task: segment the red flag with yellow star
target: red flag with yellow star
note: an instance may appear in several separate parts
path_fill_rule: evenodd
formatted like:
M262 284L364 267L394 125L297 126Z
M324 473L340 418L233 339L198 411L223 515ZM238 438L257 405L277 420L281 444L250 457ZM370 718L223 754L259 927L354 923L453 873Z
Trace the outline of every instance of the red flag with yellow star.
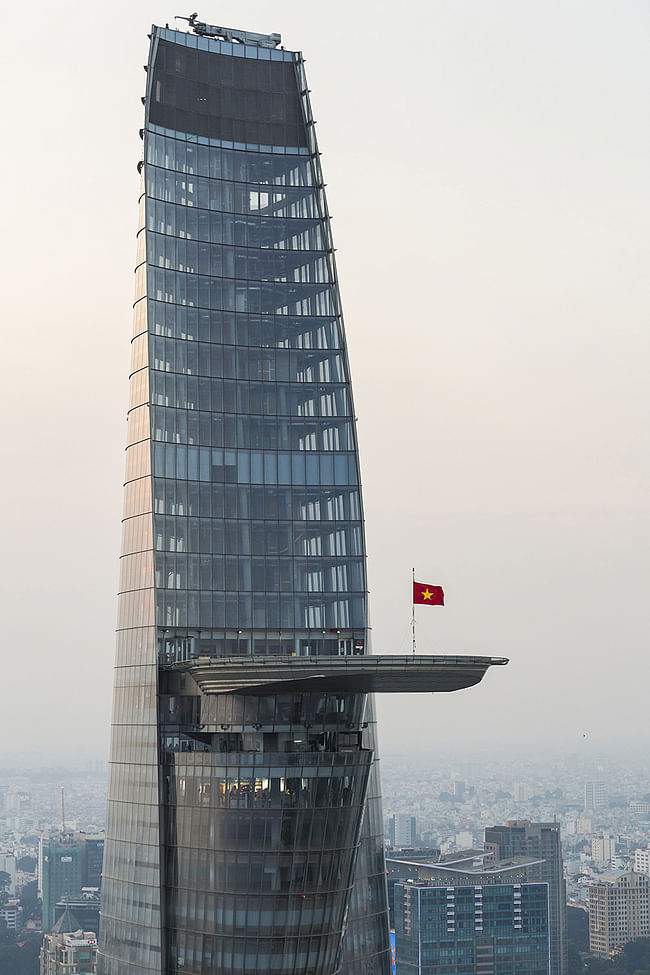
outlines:
M444 593L442 587L434 585L421 583L413 581L413 605L444 605Z

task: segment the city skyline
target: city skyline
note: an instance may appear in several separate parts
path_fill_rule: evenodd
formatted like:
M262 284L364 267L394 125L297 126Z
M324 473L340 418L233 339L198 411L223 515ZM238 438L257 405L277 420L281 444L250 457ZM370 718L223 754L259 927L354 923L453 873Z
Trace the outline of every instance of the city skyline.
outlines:
M639 275L647 201L640 187L648 137L632 125L648 95L640 60L648 19L639 4L610 16L604 4L550 6L542 21L505 3L491 22L476 3L409 9L422 26L403 84L386 86L381 74L383 35L393 23L383 7L351 12L342 32L334 17L326 37L297 5L288 4L270 19L264 6L251 4L245 15L226 4L218 20L256 29L280 30L310 53L310 80L318 94L319 135L327 145L330 201L334 216L359 420L369 546L371 612L377 653L408 649L410 566L446 587L447 607L418 615L421 650L504 654L513 661L498 681L491 678L489 702L473 691L434 700L425 738L458 717L458 737L506 737L515 718L523 723L523 735L580 744L607 741L594 716L605 708L626 718L621 738L643 734L645 534L639 388L645 343ZM37 198L47 217L38 240L9 210L19 247L7 253L13 279L32 300L17 312L16 373L7 383L8 404L23 403L23 430L10 433L10 453L19 477L6 488L22 534L8 534L14 570L5 587L17 612L10 622L10 644L23 646L35 595L28 584L32 548L22 542L29 529L40 541L50 573L27 649L35 666L33 747L47 753L48 691L59 680L93 685L92 701L62 709L58 740L72 744L81 724L92 752L103 752L108 715L119 500L124 424L124 338L128 334L134 223L131 209L114 203L137 193L138 119L130 94L141 82L139 40L159 13L141 5L119 8L120 54L107 41L115 27L93 10L75 23L37 6L43 28L34 38L43 96L68 107L50 114L44 131L52 148L66 131L71 153L50 152L48 176L36 150L23 156L27 184L47 187ZM381 188L409 186L404 154L382 144L385 106L401 118L395 143L419 148L417 166L431 195L376 208ZM90 68L89 33L106 63L106 79L92 94L80 91L71 66ZM622 704L612 697L611 658L637 679ZM393 405L375 392L390 364L400 363ZM77 463L69 450L77 431L87 445L91 429L101 430L102 450L90 445ZM409 706L393 701L385 716L385 738L393 737ZM74 348L78 387L62 376L61 344ZM110 159L93 176L85 163L90 145L109 149ZM28 288L19 250L41 269L43 288ZM380 229L413 247L368 249ZM544 696L537 693L541 661L558 675ZM348 90L354 91L362 125L344 110ZM50 505L41 504L45 464L49 469ZM39 444L40 459L33 465L25 443ZM490 716L498 702L507 718L500 726ZM325 81L334 52L340 76ZM56 62L51 53L53 36L66 54ZM91 231L93 213L101 214L102 234ZM104 274L109 253L119 253L112 272ZM45 412L53 419L56 436L43 428ZM78 264L86 281L70 288ZM355 177L348 189L342 172L351 167ZM8 660L9 679L19 680L19 670ZM10 118L29 143L21 117ZM101 107L101 128L89 109ZM534 732L523 722L533 710ZM113 139L103 145L107 120ZM617 58L624 41L631 56ZM479 147L484 164L472 166Z

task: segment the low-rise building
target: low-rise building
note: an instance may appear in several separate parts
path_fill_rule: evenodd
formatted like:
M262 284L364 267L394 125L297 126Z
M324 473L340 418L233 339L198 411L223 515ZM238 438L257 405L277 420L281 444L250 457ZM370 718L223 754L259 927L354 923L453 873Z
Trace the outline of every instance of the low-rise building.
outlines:
M8 899L0 908L0 919L5 921L7 929L16 931L21 929L22 923L23 912L19 899Z
M44 936L40 956L40 975L93 975L96 971L97 936L95 931L85 931L79 927L73 915L68 910L59 920L50 934Z

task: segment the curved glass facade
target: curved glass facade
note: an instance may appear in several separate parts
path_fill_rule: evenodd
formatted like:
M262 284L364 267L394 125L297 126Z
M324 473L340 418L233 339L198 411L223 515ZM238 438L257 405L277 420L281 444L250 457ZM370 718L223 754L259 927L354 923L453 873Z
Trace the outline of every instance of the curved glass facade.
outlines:
M385 975L390 971L385 875L372 700L358 694L205 694L178 665L195 657L362 655L368 646L365 547L353 403L328 215L301 54L153 28L148 69L123 537L108 819L98 971L106 975L276 972L280 975Z

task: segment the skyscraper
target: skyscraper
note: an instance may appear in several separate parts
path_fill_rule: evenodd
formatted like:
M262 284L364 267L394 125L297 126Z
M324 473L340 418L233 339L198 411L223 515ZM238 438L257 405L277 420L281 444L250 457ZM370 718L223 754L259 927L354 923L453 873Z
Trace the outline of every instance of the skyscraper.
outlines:
M42 836L39 842L39 895L42 901L43 932L50 931L56 920L55 908L57 901L64 897L72 897L80 896L83 883L83 847L79 841L69 834L64 839L58 835Z
M39 843L39 892L43 905L43 931L50 931L59 914L57 903L66 901L72 902L82 898L84 889L100 888L105 834L86 834L82 832L65 833L65 839L58 835L41 836Z
M395 890L396 975L471 975L503 975L510 972L519 975L549 975L549 906L547 883L510 883L506 877L484 883L480 875L468 878L471 883L464 885L428 881L397 883Z
M564 876L559 823L535 823L525 820L510 820L507 824L485 828L485 849L496 861L513 857L532 856L542 861L539 878L548 884L549 892L550 955L550 975L566 975L568 963L567 948L566 888Z
M605 783L602 781L586 781L584 789L584 805L585 811L594 811L604 806L606 802L607 794Z
M390 844L393 848L410 847L415 847L417 839L416 817L403 814L393 814L389 822L389 840Z
M497 658L367 657L367 603L363 519L353 402L328 213L302 55L278 48L279 37L212 28L191 17L192 33L152 27L147 76L136 286L108 812L98 970L105 975L223 973L297 975L385 975L390 968L382 826L372 693L376 690L450 690L476 683Z

